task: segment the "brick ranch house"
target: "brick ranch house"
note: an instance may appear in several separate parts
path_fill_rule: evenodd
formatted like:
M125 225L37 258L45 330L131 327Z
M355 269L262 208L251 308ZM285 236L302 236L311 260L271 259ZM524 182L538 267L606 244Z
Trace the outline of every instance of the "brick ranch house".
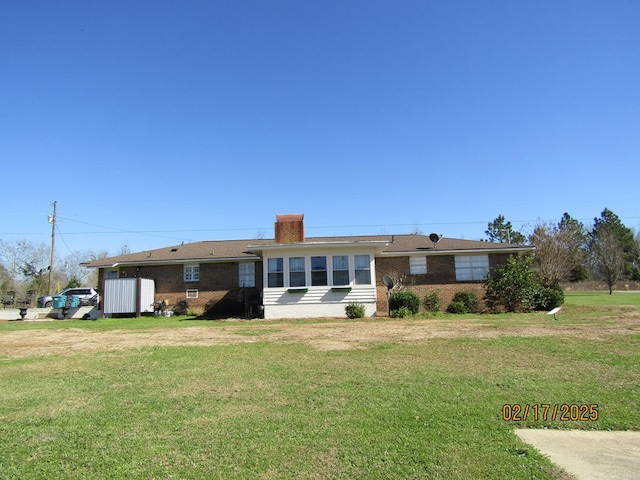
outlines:
M482 297L482 281L491 267L505 262L510 255L532 252L534 247L521 245L503 244L442 237L436 242L429 236L416 234L326 237L305 238L303 214L276 215L274 239L203 241L95 260L83 265L99 271L99 288L103 293L106 279L139 277L155 281L155 301L165 300L170 306L187 305L190 309L204 311L215 316L243 316L249 314L266 318L343 317L347 303L356 302L364 305L368 316L387 315L387 288L383 280L384 276L401 279L404 286L418 294L422 300L427 293L438 290L445 309L456 291L475 290Z

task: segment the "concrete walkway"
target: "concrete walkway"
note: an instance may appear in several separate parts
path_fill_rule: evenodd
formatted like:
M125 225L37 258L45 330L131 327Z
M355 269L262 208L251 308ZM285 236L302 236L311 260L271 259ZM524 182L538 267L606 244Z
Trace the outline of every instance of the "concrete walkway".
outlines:
M45 308L37 308L29 307L24 320L29 321L41 321L57 319L62 319L62 314L61 309ZM81 319L88 314L90 319L100 318L102 312L93 306L81 306L81 307L69 309L67 316L67 318ZM0 321L4 320L7 321L18 320L21 318L20 313L20 309L16 308L9 308L5 309L0 309Z
M630 431L615 432L609 431L555 430L519 429L514 432L523 441L533 446L557 465L580 480L637 480L640 476L640 432Z

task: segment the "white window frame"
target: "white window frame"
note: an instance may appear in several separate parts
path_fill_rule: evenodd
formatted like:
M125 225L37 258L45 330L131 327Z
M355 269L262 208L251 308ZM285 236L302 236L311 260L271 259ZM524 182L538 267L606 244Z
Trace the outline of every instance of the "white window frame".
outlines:
M367 254L355 254L354 257L354 283L357 285L371 285L371 255ZM368 261L365 268L358 268L358 257L367 257ZM361 277L363 273L366 273L367 278L366 281L361 281Z
M333 255L331 262L331 281L330 285L336 287L347 286L351 284L352 276L350 269L352 262L349 255ZM335 269L335 258L341 258L346 256L347 262L346 269ZM341 272L342 276L346 272L347 279L347 283L335 283L335 276L336 272Z
M485 279L489 271L489 255L457 255L455 258L455 267L456 281L481 281Z
M285 265L286 263L284 257L273 257L267 259L267 288L283 288L285 283L284 275L285 273ZM272 285L271 278L278 279L279 285ZM272 269L273 264L277 267L281 267L281 269ZM276 264L280 263L280 265Z
M185 264L183 271L183 280L186 282L196 282L200 280L200 275L199 264Z
M326 255L310 255L310 268L311 286L329 286L329 280L328 273L329 273L327 257ZM315 262L315 270L314 267L314 259L324 259Z
M289 287L294 288L304 287L307 286L307 259L310 257L300 256L292 256L288 257L287 264L289 276ZM294 270L292 268L296 264L302 267ZM302 279L300 280L294 280L295 279Z
M105 279L115 279L119 278L119 271L116 269L105 270Z
M410 275L422 275L427 274L427 261L426 256L409 256Z
M187 289L186 292L186 298L189 299L197 299L199 294L199 290L197 289Z
M255 287L255 262L240 262L238 265L238 286L241 288L251 288Z
M357 254L351 253L342 254L324 253L317 253L313 252L305 255L285 255L281 257L271 257L265 258L265 272L263 272L265 284L265 289L299 289L303 288L317 290L347 287L364 287L375 285L374 272L375 255L368 253ZM312 258L325 258L326 270L312 270ZM314 283L313 274L321 271L326 277L326 283L322 281ZM344 257L346 261L343 269L336 269L336 259ZM270 270L279 262L281 262L282 270ZM336 275L345 279L345 283L336 283ZM274 281L281 277L281 285ZM291 269L294 264L297 270L293 271ZM302 274L304 274L304 284L302 284ZM355 269L357 263L359 268ZM304 264L304 271L301 269Z

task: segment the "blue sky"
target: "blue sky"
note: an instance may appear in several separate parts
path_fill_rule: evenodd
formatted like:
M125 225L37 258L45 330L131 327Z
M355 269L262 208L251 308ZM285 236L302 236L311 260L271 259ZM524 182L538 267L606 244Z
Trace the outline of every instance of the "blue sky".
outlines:
M57 253L84 250L118 252L125 246L136 251L201 240L271 237L276 213L305 213L306 236L430 232L470 239L482 239L488 223L501 214L526 234L541 220L555 222L566 212L588 225L606 206L629 227L640 231L638 172L640 145L640 3L636 1L377 1L323 0L145 1L5 1L0 2L0 121L3 204L0 214L0 240L50 243L51 227L47 222L54 199L58 204Z

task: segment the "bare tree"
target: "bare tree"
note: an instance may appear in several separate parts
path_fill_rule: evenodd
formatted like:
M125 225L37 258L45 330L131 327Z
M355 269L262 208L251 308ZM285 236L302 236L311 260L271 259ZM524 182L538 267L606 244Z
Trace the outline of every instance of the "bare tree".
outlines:
M405 289L406 275L401 274L394 270L385 274L391 281L391 286L390 291L400 291Z
M0 293L3 293L7 291L11 290L11 285L12 283L11 278L9 273L3 264L0 264Z
M26 241L22 241L11 243L0 240L0 260L5 269L10 281L11 285L15 287L15 285L20 279L21 272L20 268L26 255L25 254L25 249Z
M17 291L19 296L24 295L27 290L35 290L39 295L46 292L48 285L49 249L43 244L37 245L25 240L13 242L5 242L0 239L0 291L5 292L11 290ZM52 288L59 291L71 283L89 286L97 286L97 269L88 269L80 264L99 258L103 258L108 256L107 252L73 252L62 259L56 259L56 265L60 266L55 270Z
M576 268L583 264L585 237L584 228L581 224L570 221L570 217L565 213L564 219L555 226L543 223L536 226L533 233L529 237L529 242L536 247L534 264L539 274L541 284L546 287L556 287L562 282L570 279Z
M4 266L10 278L10 282L14 290L39 289L41 281L48 268L48 248L43 244L35 245L25 240L20 240L13 243L0 241L0 260Z
M596 231L592 232L591 236L590 249L593 269L596 277L607 284L609 288L609 294L612 294L615 283L621 278L625 270L625 259L623 247L613 228L601 227Z
M34 291L38 295L46 292L48 280L48 268L43 267L39 268L33 263L27 262L21 268L21 272L28 283L28 289Z
M105 254L101 257L92 252L82 251L73 252L66 256L61 262L59 270L64 273L64 283L67 284L73 280L81 286L95 286L97 283L97 278L94 279L96 271L82 266L82 263L90 261L97 258L102 258L106 256Z

